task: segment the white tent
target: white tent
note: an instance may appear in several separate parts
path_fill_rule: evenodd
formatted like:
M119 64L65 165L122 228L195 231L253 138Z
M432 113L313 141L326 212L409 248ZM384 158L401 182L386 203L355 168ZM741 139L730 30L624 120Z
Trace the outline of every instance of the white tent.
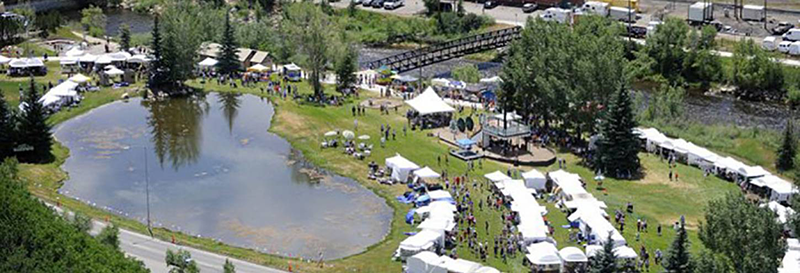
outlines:
M636 128L634 132L638 134L640 138L645 140L646 144L646 150L653 152L663 143L669 139L655 128L650 128L642 129Z
M740 168L745 167L745 165L739 161L734 159L730 157L726 157L718 160L714 163L714 167L718 169L720 171L732 172L736 172Z
M416 111L423 115L438 113L444 113L453 112L456 110L443 101L435 92L432 87L428 87L423 93L412 99L404 101L405 103L412 107Z
M787 249L790 250L800 251L800 240L799 240L795 238L790 238L786 240L787 242Z
M578 222L578 226L582 233L588 236L594 237L593 239L600 244L604 244L607 240L610 232L611 234L611 238L616 246L622 246L626 245L626 240L602 214L599 209L593 211L589 209L582 208L569 216L568 219L571 222Z
M772 201L767 204L762 205L762 207L766 206L767 207L771 210L777 214L777 221L782 224L785 224L791 215L795 213L795 212L792 208L784 206L776 201Z
M85 54L85 52L77 47L78 46L73 46L71 49L66 52L65 51L65 56L70 57L76 57L81 56Z
M740 175L746 179L751 179L761 177L768 175L770 175L770 173L768 172L760 166L748 166L744 165L735 170Z
M555 246L551 243L547 242L541 242L539 243L533 244L527 247L528 253L526 256L530 263L532 263L536 270L546 271L551 270L556 270L561 267L562 261L558 251Z
M121 51L122 52L117 52L105 54L104 56L107 56L111 61L116 62L122 62L126 61L133 56L131 54L127 52Z
M428 229L436 231L444 231L451 232L455 229L455 224L452 219L436 218L428 218L420 223L417 228L424 230Z
M78 58L79 62L86 63L93 63L99 58L95 55L91 55L93 54L86 53Z
M401 257L407 257L412 256L422 251L428 250L432 250L437 243L443 246L444 242L444 236L443 232L439 232L432 230L423 230L418 233L407 238L401 242L398 249Z
M493 83L502 82L502 79L498 76L494 76L489 78L484 78L480 79L480 82L483 83Z
M500 271L492 267L486 266L482 266L482 267L472 272L477 273L500 273Z
M97 64L103 65L106 64L110 64L114 61L113 60L109 54L105 54L96 58L94 62Z
M68 80L77 83L84 83L92 79L80 73L69 78Z
M13 59L0 55L0 64L6 64L8 63Z
M774 201L788 201L793 194L797 192L793 184L778 177L773 175L767 175L750 180L749 184L756 186L769 189L769 200Z
M60 63L60 65L74 65L78 63L78 57L72 57L68 56L66 57L61 57L59 61Z
M198 66L206 68L213 67L219 62L216 59L212 58L205 58L205 59L198 63Z
M503 113L497 114L493 116L496 119L502 120L504 119L509 121L518 120L523 118L514 112L509 112L511 113Z
M448 86L450 82L448 79L440 78L435 78L431 80L431 85L436 86Z
M700 147L692 143L689 143L688 147L687 162L689 165L700 166L712 166L720 157L716 154L702 147Z
M588 262L588 257L584 254L585 253L576 247L565 247L559 251L559 255L563 260L564 262L569 263L575 263Z
M579 175L575 174L569 173L563 170L558 170L553 172L548 173L548 175L553 182L561 191L561 195L568 201L573 199L577 196L587 194L589 193L583 188L583 184Z
M137 54L127 58L126 61L126 62L131 63L146 63L150 61L150 59L146 56L141 54Z
M586 256L589 258L591 258L595 256L599 253L603 252L603 246L599 245L587 245L585 248Z
M293 63L289 63L291 64L284 65L283 68L290 71L299 71L303 69L297 65Z
M440 258L443 262L443 265L447 268L448 272L453 273L473 273L482 267L481 264L466 260L462 259L452 259L447 256L443 256Z
M419 169L419 166L398 154L396 156L386 159L385 162L386 166L392 169L392 173L391 176L394 180L403 182L407 181L409 173L414 170Z
M426 167L413 171L413 174L418 177L424 179L433 179L440 178L441 176L430 168L426 166Z
M507 180L511 180L512 179L500 171L497 171L487 174L484 175L485 178L492 182L499 182Z
M420 207L415 210L416 213L423 215L432 211L439 210L449 210L454 213L457 209L455 206L448 201L434 201L432 202L426 206Z
M777 269L779 273L793 273L800 272L800 251L794 250L788 250L782 260L781 266Z
M406 262L406 272L411 273L447 273L447 268L443 265L442 261L438 255L432 252L428 251L422 251L413 256L408 258Z
M9 61L9 66L13 68L22 68L39 67L43 67L44 65L43 61L37 58L23 58L21 59L13 59Z
M544 175L540 172L534 169L527 172L521 174L525 182L526 187L531 188L538 190L544 190L546 183L546 179Z
M636 259L638 256L635 250L634 251L631 247L625 246L620 246L613 249L613 252L618 259Z
M434 190L427 193L432 201L438 201L452 199L452 197L450 193L444 190Z
M114 66L107 66L105 69L104 73L110 76L118 76L124 74L124 71L123 71L119 69Z

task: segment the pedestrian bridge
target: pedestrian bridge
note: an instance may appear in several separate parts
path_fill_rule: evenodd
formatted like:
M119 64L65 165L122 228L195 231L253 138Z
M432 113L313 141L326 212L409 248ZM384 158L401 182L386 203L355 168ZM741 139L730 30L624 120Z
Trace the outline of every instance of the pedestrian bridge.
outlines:
M471 54L507 46L510 42L519 37L522 29L519 25L514 27L482 33L445 42L439 43L376 60L361 63L362 69L377 69L384 66L399 73L405 72L436 63Z

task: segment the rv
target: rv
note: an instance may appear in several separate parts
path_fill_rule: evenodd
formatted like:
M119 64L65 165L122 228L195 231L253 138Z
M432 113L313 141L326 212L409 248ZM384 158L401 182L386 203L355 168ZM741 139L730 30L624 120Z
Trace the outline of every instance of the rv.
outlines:
M609 10L609 17L612 19L621 21L626 22L634 23L636 21L637 17L635 10L626 8L618 7L611 7Z
M772 51L776 50L778 45L777 41L777 37L773 36L767 36L769 37L765 37L762 42L762 48L768 51Z
M713 11L713 4L709 2L703 3L705 2L697 2L689 6L687 20L689 23L694 25L699 24L704 24L714 20Z
M552 7L545 10L540 16L541 19L545 21L554 21L559 23L571 25L572 23L572 11L567 9L556 8Z
M608 16L609 12L609 4L604 2L588 1L582 6L582 10L584 13L598 15L604 17Z
M743 6L742 15L742 19L744 20L757 21L761 21L765 20L765 10L764 6L752 5L745 5Z

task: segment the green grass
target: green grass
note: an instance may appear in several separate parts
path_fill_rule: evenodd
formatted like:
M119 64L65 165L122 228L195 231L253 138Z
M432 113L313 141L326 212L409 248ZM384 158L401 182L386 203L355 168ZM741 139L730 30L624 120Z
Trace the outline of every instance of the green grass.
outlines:
M367 161L357 161L335 149L320 149L323 132L336 129L353 129L353 118L350 109L353 104L372 95L362 91L362 98L353 100L341 107L323 107L307 105L272 97L276 110L270 130L285 138L311 162L319 166L355 179L384 199L394 209L390 233L380 242L367 248L363 253L328 262L324 268L318 268L315 264L261 253L251 250L226 245L206 239L197 238L164 229L154 229L156 238L169 241L173 235L180 244L199 248L286 270L290 260L295 271L304 272L399 272L402 263L389 260L401 240L407 237L402 233L416 229L404 223L403 219L410 206L396 202L393 198L408 189L402 185L386 186L366 179L368 161L373 159L381 165L384 159L398 152L420 165L427 165L438 171L445 169L452 175L465 173L467 165L452 158L447 166L437 166L436 157L446 154L449 148L424 132L408 130L409 136L403 137L400 129L397 141L388 141L386 148L377 148ZM579 174L588 183L587 189L609 205L609 215L629 201L634 203L637 211L628 218L624 236L636 250L643 242L652 253L657 247L665 251L675 233L667 226L684 214L690 225L690 238L696 251L701 245L696 236L696 227L703 214L703 208L708 200L736 190L736 186L713 177L703 177L700 171L692 167L678 166L682 182L670 182L666 179L668 171L665 163L650 155L641 154L642 161L648 174L642 181L626 181L606 180L604 185L608 191L607 195L597 189L592 171L577 164L579 160L571 154L558 154L569 162L567 170ZM67 208L84 213L98 219L107 219L123 228L146 234L145 226L136 220L126 219L60 195L56 192L68 175L59 168L69 154L69 150L56 142L53 152L57 161L47 164L22 164L21 176L29 183L31 191L42 199L60 203ZM357 134L369 134L376 147L380 124L387 124L401 129L406 120L399 114L381 115L375 110L368 110L367 115L358 117L359 127ZM80 107L53 115L50 120L54 125L105 103L118 99L123 90L104 90L88 94ZM479 240L491 242L501 229L500 211L486 208L477 210ZM566 224L566 215L540 199L549 210L548 218L556 228L554 236L559 243L559 248L575 244L568 241L568 231L559 227ZM505 262L491 255L485 263L506 272L524 272L521 254ZM208 91L225 92L241 92L262 95L256 88L232 88L211 83L203 85L189 80L188 84ZM480 177L485 173L508 169L507 165L486 161L482 168L468 175L473 178ZM634 223L636 218L647 219L651 227L649 233L642 234L640 243L635 240ZM481 182L479 189L471 189L475 200L485 199L488 192ZM478 261L478 257L465 248L459 248L458 257ZM658 222L664 224L664 236L658 237L654 231ZM299 83L300 93L310 93L309 87L304 83ZM0 85L9 84L15 87L17 83L0 79ZM488 235L484 228L486 219L490 224ZM555 170L554 165L540 171ZM404 113L404 107L398 113Z

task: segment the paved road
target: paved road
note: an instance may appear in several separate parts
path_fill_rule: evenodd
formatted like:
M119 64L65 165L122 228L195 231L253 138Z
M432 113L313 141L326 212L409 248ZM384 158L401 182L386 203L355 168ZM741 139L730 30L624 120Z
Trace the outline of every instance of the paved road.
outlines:
M173 244L123 229L119 229L120 249L128 255L144 262L145 266L154 273L168 273L168 268L166 267L165 258L167 249L175 251L179 249L188 250L202 272L221 272L226 258L230 260L235 266L236 272L245 273L287 273L287 272L231 258L226 257L213 253L201 250L185 247L177 246ZM107 224L100 221L94 221L93 228L89 233L96 236ZM63 213L62 208L55 208L56 212ZM71 216L73 212L69 212Z

